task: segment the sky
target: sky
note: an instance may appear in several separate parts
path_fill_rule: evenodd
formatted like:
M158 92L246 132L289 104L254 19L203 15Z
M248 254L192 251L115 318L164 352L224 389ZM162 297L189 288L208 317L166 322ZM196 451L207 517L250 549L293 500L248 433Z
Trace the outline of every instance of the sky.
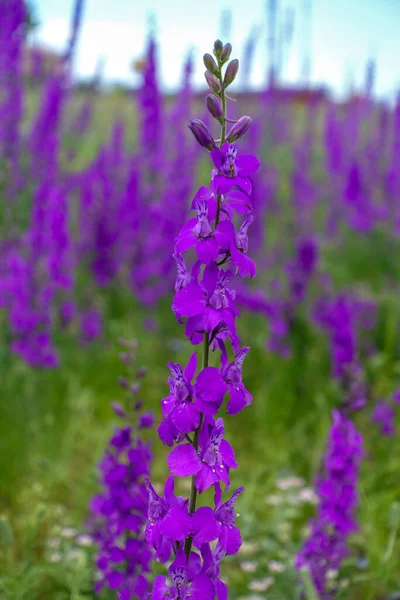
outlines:
M229 10L232 14L229 40L233 46L233 55L241 60L245 43L252 31L257 40L249 82L256 87L262 85L266 75L269 55L267 47L267 0L142 0L86 0L83 25L75 61L75 69L79 77L91 77L100 58L104 60L104 80L108 82L119 81L137 83L137 76L131 70L132 61L143 56L151 15L155 16L155 29L159 45L160 73L164 89L174 89L179 84L183 61L188 51L192 51L195 61L194 84L200 87L204 81L204 69L201 56L212 49L214 40L221 35L221 14ZM292 39L282 57L281 81L290 85L306 80L305 57L311 56L308 79L313 86L327 85L338 97L346 94L351 86L357 89L363 89L367 62L372 59L376 62L375 92L377 96L392 100L400 86L400 0L275 0L278 4L278 24L288 23L290 15L294 15ZM34 0L41 25L35 33L35 41L60 51L65 45L68 36L73 0ZM311 20L306 18L307 13L311 15Z

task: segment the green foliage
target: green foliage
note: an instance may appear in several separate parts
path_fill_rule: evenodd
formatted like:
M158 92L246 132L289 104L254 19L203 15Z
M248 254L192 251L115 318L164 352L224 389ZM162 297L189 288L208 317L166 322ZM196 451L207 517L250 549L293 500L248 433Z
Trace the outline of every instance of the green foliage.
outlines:
M135 338L139 341L139 361L150 370L142 388L146 405L160 415L160 399L167 395L167 360L185 362L191 351L170 310L170 298L165 298L153 315L153 327L148 329L148 313L125 291L111 286L96 299L104 310L106 329L101 339L86 346L78 341L78 331L60 332L57 346L61 348L61 367L53 371L33 370L9 353L5 344L0 350L0 600L81 600L93 597L93 547L77 544L78 535L68 536L65 531L84 532L88 501L96 489L96 466L112 429L119 422L108 405L121 397L116 378L125 372L119 357L118 337ZM237 503L244 544L239 556L226 561L224 575L229 582L231 599L267 598L277 600L299 599L298 576L292 562L307 532L307 520L315 513L311 487L320 463L332 408L340 402L340 390L331 377L327 339L312 323L306 309L298 315L291 331L292 354L287 360L265 351L268 323L259 316L244 314L238 325L242 343L252 347L244 366L244 381L254 397L253 405L238 417L226 417L227 437L232 440L240 467L233 475L232 488L244 484L246 490ZM350 600L383 600L400 588L400 524L399 491L400 455L393 440L382 438L370 421L374 400L392 394L400 375L398 282L400 278L397 241L378 230L369 236L342 233L340 249L325 243L322 249L322 267L331 273L338 290L355 283L370 297L378 298L380 318L372 340L378 352L365 360L372 401L357 422L365 435L366 455L361 478L360 530L351 540L352 552L340 573L331 575L338 580L338 597ZM88 137L74 163L77 169L90 160L106 137L115 114L127 100L116 96L101 98L95 112L96 133ZM283 222L290 219L290 188L288 178L291 156L283 145L268 158L281 172L279 199L286 212L269 218L267 247L282 235ZM155 478L162 482L166 478L165 451L154 432ZM257 285L266 287L276 275L279 265L259 276ZM65 150L73 146L73 135L64 139ZM308 600L315 600L315 593L309 585ZM81 274L81 289L85 289L85 274ZM316 173L322 156L316 156ZM105 592L101 598L115 598Z

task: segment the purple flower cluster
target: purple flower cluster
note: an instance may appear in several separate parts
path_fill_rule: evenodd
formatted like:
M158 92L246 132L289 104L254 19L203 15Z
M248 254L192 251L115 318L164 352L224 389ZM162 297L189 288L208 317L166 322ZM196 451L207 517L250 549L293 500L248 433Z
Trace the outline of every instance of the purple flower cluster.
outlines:
M400 405L400 389L397 389L392 396L391 400L381 400L376 403L372 416L372 421L380 427L381 434L388 437L394 436L396 432L396 424L395 422L397 410L397 406Z
M148 443L140 439L141 430L152 426L154 421L151 413L139 413L144 402L136 397L140 388L139 380L130 385L125 378L121 378L120 383L122 387L130 391L126 409L118 403L111 404L114 411L127 424L115 430L108 447L99 465L101 476L102 491L93 497L90 504L90 515L88 527L98 547L97 555L98 581L95 587L96 594L104 587L118 591L119 600L131 600L138 597L142 599L149 587L147 576L150 570L149 566L153 552L146 539L144 528L147 519L149 496L145 481L149 474L153 457ZM132 351L136 346L124 341L128 351L123 354L124 363L130 362ZM142 368L136 374L137 381L144 373Z
M333 376L342 379L347 369L358 359L361 343L359 332L373 327L376 319L376 306L373 302L344 294L340 294L330 300L322 297L315 306L315 319L328 333L330 341Z
M286 291L281 290L280 282L274 281L271 287L271 293L268 299L263 291L250 291L242 288L238 293L238 303L252 312L259 313L265 316L269 324L269 336L267 342L267 349L284 357L288 356L291 352L290 339L290 333L301 306L306 300L308 288L317 269L319 249L317 241L312 236L303 236L296 242L296 255L286 263Z
M120 121L114 122L110 137L80 171L67 171L77 154L90 120L95 89L83 104L81 114L71 122L71 69L84 9L84 0L75 0L69 40L65 52L32 83L38 87L39 106L28 126L22 127L24 91L23 57L30 52L26 46L26 10L22 0L7 0L1 11L0 43L1 89L0 155L5 164L4 188L11 195L5 206L0 253L0 309L5 311L10 349L32 366L49 368L58 366L59 356L53 340L58 326L82 333L79 339L89 343L101 334L104 315L97 306L107 307L107 302L97 301L99 295L119 277L146 306L153 305L169 289L174 279L174 260L164 247L172 243L185 214L187 197L193 186L196 163L201 149L189 149L190 134L181 126L189 116L191 95L190 80L192 71L190 56L185 66L182 90L169 113L158 88L157 50L154 36L150 38L142 71L143 83L137 95L139 107L139 151L129 148L124 124ZM176 211L169 211L171 195L174 195ZM83 291L80 281L86 281ZM177 130L183 133L169 135Z
M359 528L354 514L358 499L357 485L360 463L363 455L362 442L362 437L352 422L337 409L333 413L333 421L329 434L328 444L324 460L323 472L316 480L316 490L319 500L316 518L310 524L311 531L308 538L297 556L296 565L298 569L305 567L309 569L317 590L322 600L330 600L335 597L335 591L329 583L328 572L332 570L337 570L348 553L347 542L349 535Z
M383 400L376 403L372 416L372 421L377 424L380 428L381 434L385 436L390 437L394 436L395 432L395 410L393 406L387 402Z
M227 393L226 411L235 415L251 403L252 397L242 382L242 365L249 348L240 348L235 322L239 314L235 302L235 292L232 286L235 277L255 276L255 265L247 255L248 247L247 231L252 221L251 184L249 177L261 164L255 156L242 154L234 142L247 131L251 121L248 116L238 120L226 135L226 88L234 81L238 68L238 60L230 61L223 75L223 66L229 59L232 47L217 40L214 46L214 58L207 53L204 57L207 81L213 93L207 97L207 106L211 114L221 125L219 148L206 124L199 120L191 121L190 127L197 141L209 151L214 166L209 187L202 186L195 195L191 207L194 213L177 235L174 252L178 272L172 308L178 321L185 324L185 334L194 346L203 342L203 365L198 369L196 351L192 354L186 366L170 362L169 395L161 401L163 417L158 432L163 444L174 447L168 455L167 462L171 475L166 484L163 497L158 495L149 481L150 504L146 537L155 550L157 559L164 563L175 557L168 570L171 585L162 574L156 578L150 598L154 600L165 598L178 599L211 600L216 596L221 600L227 599L227 588L220 578L220 561L226 555L236 554L241 544L241 535L235 524L234 504L243 488L239 488L226 502L222 502L222 487L227 491L230 484L230 470L238 467L231 444L225 439L223 418L218 415ZM175 477L192 477L190 499L175 494ZM197 495L214 487L214 506L196 508ZM209 365L209 351L220 351L220 367ZM242 222L237 224L237 216L242 216Z

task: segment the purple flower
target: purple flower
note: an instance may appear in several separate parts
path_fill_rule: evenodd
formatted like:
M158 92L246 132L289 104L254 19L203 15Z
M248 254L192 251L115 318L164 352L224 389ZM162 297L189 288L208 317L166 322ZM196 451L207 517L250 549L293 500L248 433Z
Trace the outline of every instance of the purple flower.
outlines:
M235 317L239 314L234 303L235 293L227 287L233 276L232 271L219 270L215 263L205 267L202 282L193 280L175 295L172 307L178 318L187 317L186 334L193 343L200 343L203 333L207 332L211 337L222 328L228 329L231 334L235 335Z
M172 585L170 588L166 583L166 578L161 575L157 576L154 583L152 593L145 597L153 600L162 600L165 598L172 600L214 600L214 586L212 580L201 572L201 563L200 556L192 551L188 560L182 548L177 553L175 559L167 570L172 581Z
M235 305L235 291L230 288L235 276L253 276L257 269L248 256L248 228L252 221L251 184L248 177L257 170L260 161L252 155L238 156L237 146L226 142L225 127L222 126L222 149L217 149L214 142L207 145L216 169L212 173L210 188L203 186L196 193L191 207L197 214L183 226L176 239L174 257L178 271L172 308L179 323L185 319L185 334L194 345L203 342L203 367L195 379L197 360L194 353L184 370L178 363L167 363L172 374L169 379L170 395L162 401L163 419L157 431L163 443L174 447L167 456L168 469L173 476L192 478L190 499L178 498L173 494L169 478L163 498L157 495L149 482L150 502L148 533L159 557L167 561L173 549L175 557L169 569L170 585L162 575L155 579L152 593L145 596L154 600L166 598L179 600L228 600L228 590L219 577L221 559L228 554L235 554L241 546L241 535L235 524L234 504L242 488L223 504L220 481L228 490L230 469L238 467L233 449L224 436L224 421L216 417L222 405L225 393L229 390L228 413L235 414L251 402L252 397L242 382L242 364L248 348L240 350L235 321L239 314ZM211 113L222 124L226 118L224 98L226 82L232 83L238 68L237 59L230 62L223 77L221 69L231 53L231 46L216 40L214 47L215 62L211 55L205 54L206 78L211 87L220 89L220 99L208 103ZM215 485L215 507L202 506L196 510L197 495ZM183 254L194 247L197 252L191 269L186 266ZM221 352L219 366L209 366L209 352ZM233 220L236 212L247 216L237 232ZM225 344L229 338L235 357L229 364ZM247 117L239 121L242 133L250 127L251 119ZM235 271L224 268L230 261ZM200 554L193 551L193 547L200 550ZM216 542L212 552L210 544ZM203 132L208 128L202 124Z
M211 551L209 544L203 544L201 551L203 562L202 572L211 579L214 587L214 593L213 597L217 596L217 600L228 600L228 589L225 583L223 583L219 577L220 571L220 564L221 560L225 555L225 551L219 542L213 551Z
M238 145L225 143L221 149L212 149L211 156L217 171L212 181L212 186L216 193L225 194L231 190L235 186L246 192L249 196L251 192L251 184L248 178L250 175L256 172L260 165L259 159L252 155L238 155Z
M230 414L236 414L246 406L250 405L252 401L252 395L245 387L242 381L242 369L244 360L250 348L246 347L237 352L232 363L228 364L228 358L225 349L222 353L221 360L222 367L221 374L227 385L230 397L227 406L227 412Z
M195 386L195 404L199 411L207 416L210 416L216 414L221 406L227 388L219 370L215 367L206 367L198 375Z
M197 360L196 353L193 353L184 371L179 364L167 363L172 374L169 379L170 395L162 400L163 417L169 422L169 426L164 425L161 434L163 441L169 445L171 437L169 433L165 436L163 432L171 432L174 439L178 438L179 434L186 434L196 430L200 421L200 412L210 415L215 414L221 405L226 390L226 386L217 368L213 367L207 367L198 374L195 385L191 383L196 370Z
M177 292L181 289L185 288L189 284L192 279L192 276L188 270L185 264L183 257L180 255L175 253L173 256L175 260L178 274L175 285L175 291Z
M146 539L156 550L156 556L161 562L165 562L169 559L173 546L173 542L180 542L190 535L192 530L192 523L191 518L188 513L187 501L180 497L176 497L174 493L174 477L169 477L166 483L163 498L158 495L148 479L146 479L149 493L148 523L146 527Z
M170 470L174 475L181 476L191 476L195 475L195 483L197 490L201 493L220 480L224 482L227 489L229 485L229 472L230 468L237 468L237 465L232 447L223 437L224 433L224 426L223 419L220 418L214 423L213 419L205 421L199 435L199 454L191 444L181 444L172 450L168 457L168 465Z
M151 428L154 424L155 421L153 413L150 411L145 412L147 413L143 413L140 417L138 425L139 430L140 429Z
M131 423L115 430L99 465L102 490L92 498L90 504L90 518L87 526L98 548L96 562L100 577L94 590L97 594L104 586L117 592L120 600L130 600L136 596L143 597L149 588L147 579L153 554L150 545L146 539L144 529L148 513L149 494L143 478L149 475L152 457L149 444L142 441L139 436L142 418L150 420L151 414L147 413L139 416L136 411L130 416L138 417L139 422L134 425ZM119 403L113 403L112 408L120 418L127 419L128 414Z
M101 334L102 326L101 314L98 310L94 309L84 312L81 316L81 329L82 337L85 342L89 342L97 338Z
M228 218L231 222L234 216L233 210L234 210L241 214L248 214L252 212L253 206L251 200L248 195L239 190L235 189L231 189L228 193L223 196L221 200L221 212L227 215Z
M208 543L218 538L218 542L226 555L232 555L237 553L242 543L240 531L235 525L235 515L234 513L235 503L239 495L243 492L244 488L242 487L235 492L228 501L222 504L222 494L220 484L214 484L215 490L215 508L214 512L210 507L202 507L197 510L193 516L193 526L194 542L195 546L201 549L204 543Z
M391 405L384 401L379 401L376 405L372 417L372 421L378 424L380 428L382 435L389 437L393 436L395 433L395 425L394 421L395 417L395 410Z
M170 388L170 395L162 400L162 405L163 417L168 419L177 430L183 433L188 433L195 430L199 423L200 415L193 402L194 390L191 381L195 374L197 363L196 353L193 353L184 371L179 364L167 363L172 375L168 380Z
M328 571L332 569L337 570L348 552L347 547L347 536L358 529L354 513L358 499L357 490L357 484L360 462L363 455L361 435L356 429L353 423L344 416L337 409L333 413L333 422L329 435L328 445L324 462L324 473L317 478L316 489L319 500L317 516L311 523L311 533L297 557L296 566L300 568L306 565L310 570L317 590L323 600L329 600L333 599L333 592L329 589Z
M215 196L203 185L198 191L193 201L191 208L196 211L196 217L189 220L181 230L176 240L175 248L175 252L179 255L196 245L196 252L199 259L203 264L209 264L213 262L217 259L219 252L219 246L214 236L214 232L209 222L215 219L217 208Z
M227 489L229 485L229 472L230 468L237 468L237 464L232 447L223 437L224 433L224 423L222 418L218 418L215 422L205 423L199 435L200 455L201 465L196 475L195 482L197 489L201 493L216 482L223 481Z

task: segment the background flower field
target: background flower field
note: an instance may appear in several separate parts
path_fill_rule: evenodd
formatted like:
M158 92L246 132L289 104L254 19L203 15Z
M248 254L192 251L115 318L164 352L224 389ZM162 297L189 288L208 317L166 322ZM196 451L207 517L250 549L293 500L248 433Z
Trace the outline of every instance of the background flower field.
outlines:
M24 4L18 0L0 2L0 336L0 598L6 600L77 600L96 597L95 547L88 524L90 498L99 491L98 465L115 427L122 423L109 404L127 402L122 377L129 379L132 367L148 369L133 395L161 421L160 401L168 394L167 362L186 364L192 352L171 310L175 279L174 240L188 216L192 195L210 174L205 150L196 144L186 124L200 114L209 127L214 127L203 103L206 94L195 92L192 84L193 56L183 64L180 90L172 97L161 94L156 35L148 34L138 90L106 90L95 77L89 86L77 88L72 75L72 59L81 22L82 3L76 2L70 42L58 64L47 67L44 58L30 51ZM238 417L225 416L226 438L234 443L239 468L231 474L233 489L245 486L235 508L243 542L239 554L226 560L221 574L229 586L229 599L300 599L303 589L294 561L308 535L318 502L314 481L321 469L333 410L358 394L349 383L361 384L367 403L353 418L364 439L356 513L360 528L349 537L349 552L339 571L328 573L336 588L335 598L378 600L400 599L400 458L397 436L400 391L399 298L400 268L400 104L375 100L370 70L363 92L341 103L309 91L288 93L272 83L257 93L231 87L230 116L252 115L254 125L239 144L263 163L252 179L255 221L249 231L249 254L258 267L255 280L242 279L235 296L241 315L237 325L242 345L252 347L243 367L243 379L254 400ZM167 476L166 453L153 427L142 433L155 455L151 479L161 490ZM138 340L131 362L125 340ZM115 598L115 592L104 589L99 598Z

